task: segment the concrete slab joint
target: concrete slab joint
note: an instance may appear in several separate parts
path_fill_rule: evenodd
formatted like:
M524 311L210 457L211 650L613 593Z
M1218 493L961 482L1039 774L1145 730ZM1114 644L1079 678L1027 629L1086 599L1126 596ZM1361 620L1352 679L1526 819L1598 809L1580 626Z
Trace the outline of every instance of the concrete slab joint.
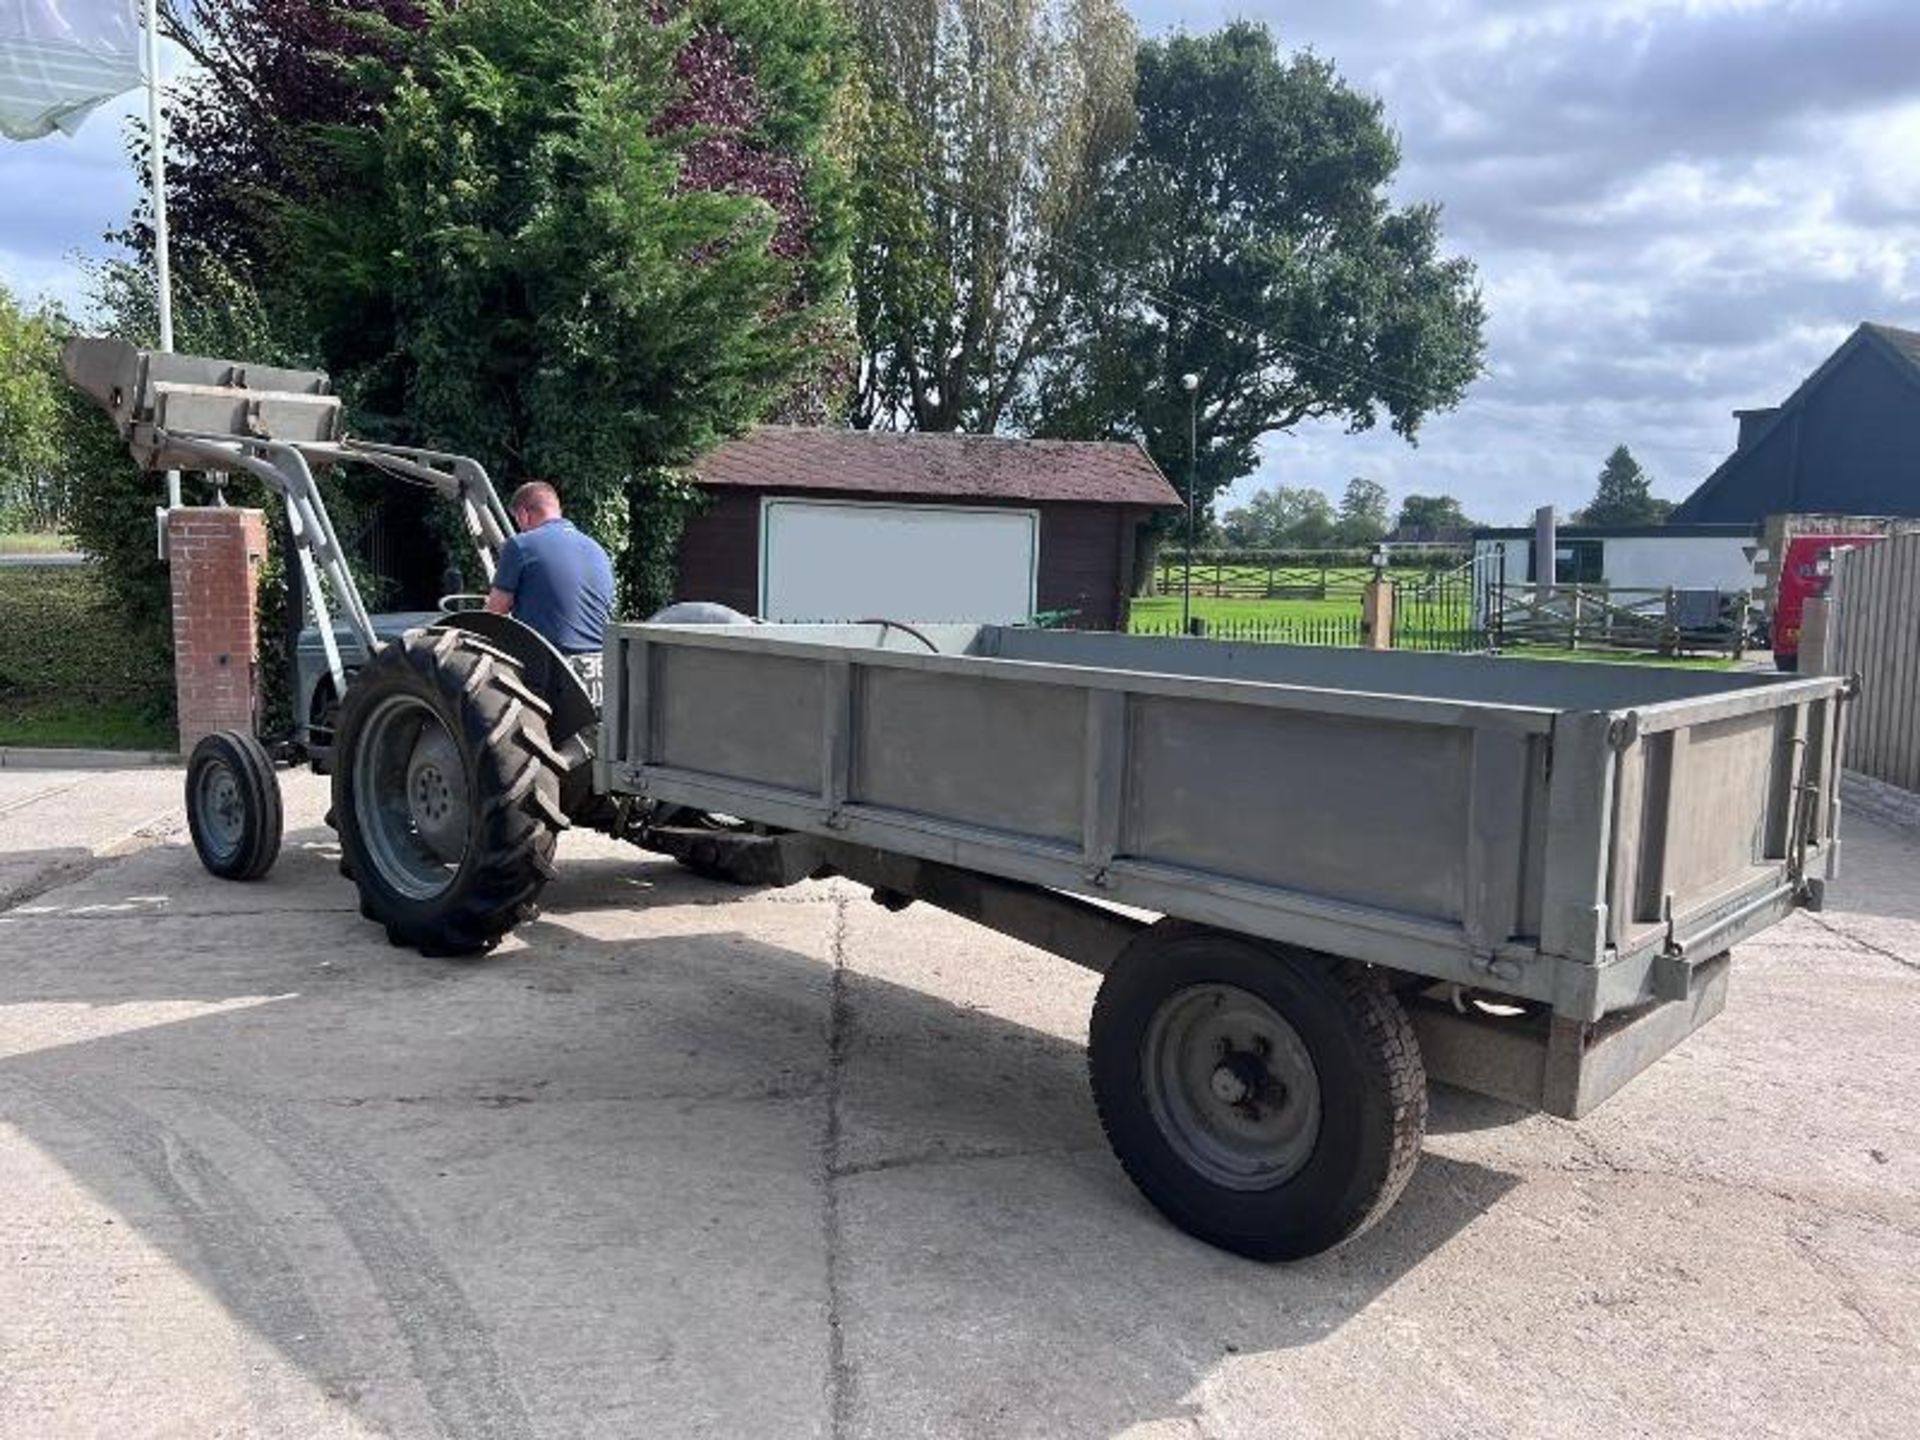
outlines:
M1740 946L1718 973L1724 1012L1576 1125L1438 1085L1423 1157L1393 1215L1336 1255L1278 1268L1240 1261L1190 1239L1139 1197L1109 1152L1086 1087L1085 1026L1099 983L1093 974L924 904L891 913L844 880L759 892L718 885L582 828L567 832L544 914L481 961L435 961L391 948L338 875L324 776L284 775L290 845L261 885L212 883L181 836L178 773L0 773L0 908L0 1032L0 1255L0 1434L458 1436L465 1440L662 1436L1689 1435L1705 1440L1907 1434L1920 1401L1920 1109L1920 834L1850 809L1850 866L1824 915L1798 915Z

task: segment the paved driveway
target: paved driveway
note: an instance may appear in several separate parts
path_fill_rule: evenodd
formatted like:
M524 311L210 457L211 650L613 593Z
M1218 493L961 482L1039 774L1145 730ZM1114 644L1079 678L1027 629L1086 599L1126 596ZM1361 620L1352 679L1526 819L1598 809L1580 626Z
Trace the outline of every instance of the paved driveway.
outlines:
M1145 1207L1106 1152L1085 1090L1081 1044L1094 981L1060 962L922 908L890 916L841 885L743 897L591 837L569 837L545 918L483 962L437 963L385 945L336 875L317 782L293 776L288 852L267 882L226 886L203 877L168 817L178 774L75 778L59 793L0 790L0 870L15 888L0 925L0 1431L11 1436L1323 1435L1885 1435L1912 1431L1920 1381L1920 841L1878 821L1853 824L1838 910L1793 920L1739 951L1728 1013L1579 1127L1441 1091L1422 1168L1389 1220L1344 1252L1287 1268L1254 1266L1187 1240Z

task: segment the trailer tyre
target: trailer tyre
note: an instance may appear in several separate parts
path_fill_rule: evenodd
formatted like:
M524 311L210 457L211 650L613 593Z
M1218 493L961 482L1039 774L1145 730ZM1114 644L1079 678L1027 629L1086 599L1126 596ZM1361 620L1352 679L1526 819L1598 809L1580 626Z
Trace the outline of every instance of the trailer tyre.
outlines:
M262 878L274 865L281 845L284 821L277 771L269 755L255 736L245 730L231 729L210 734L197 743L190 757L184 788L191 840L204 867L219 878L246 881Z
M478 637L450 629L412 631L386 647L357 674L341 706L332 779L333 816L341 843L342 869L358 885L362 915L385 927L390 941L434 955L481 954L538 911L538 896L553 874L556 834L568 825L559 801L564 762L548 741L548 706L522 681L516 662Z
M1089 1063L1095 1102L1116 1157L1147 1199L1184 1230L1223 1249L1261 1260L1292 1260L1329 1250L1361 1234L1392 1206L1417 1164L1425 1125L1428 1088L1408 1015L1378 972L1346 960L1177 921L1161 921L1126 946L1101 985L1090 1024Z

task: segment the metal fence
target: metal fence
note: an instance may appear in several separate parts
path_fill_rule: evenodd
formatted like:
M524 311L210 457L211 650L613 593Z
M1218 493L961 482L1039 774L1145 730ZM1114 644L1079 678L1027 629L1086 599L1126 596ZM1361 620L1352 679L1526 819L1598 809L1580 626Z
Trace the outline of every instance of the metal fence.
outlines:
M1202 638L1231 642L1328 646L1357 646L1362 642L1361 619L1357 603L1351 615L1315 616L1274 620L1196 620L1194 633ZM1130 633L1160 636L1177 636L1184 633L1177 621L1136 624Z
M1493 610L1488 600L1504 578L1504 552L1495 549L1451 568L1417 576L1394 579L1393 649L1466 653L1491 649L1487 619Z
M1830 603L1833 648L1829 671L1861 676L1861 695L1848 711L1845 766L1906 790L1920 789L1920 534L1908 534L1835 554Z
M1487 617L1494 612L1489 599L1503 575L1504 556L1496 552L1454 566L1389 574L1394 596L1391 649L1469 654L1490 649ZM1203 638L1247 643L1358 647L1366 641L1361 604L1371 569L1329 572L1329 584L1310 595L1269 594L1262 598L1304 598L1345 602L1346 608L1340 613L1224 620L1196 617L1193 633ZM1138 622L1132 626L1132 634L1175 636L1184 633L1176 620ZM1284 586L1292 579L1306 580L1308 572L1279 569L1261 572L1257 583ZM1202 589L1203 575L1196 569L1196 594L1209 596L1211 589ZM1203 578L1210 588L1214 579L1210 572Z

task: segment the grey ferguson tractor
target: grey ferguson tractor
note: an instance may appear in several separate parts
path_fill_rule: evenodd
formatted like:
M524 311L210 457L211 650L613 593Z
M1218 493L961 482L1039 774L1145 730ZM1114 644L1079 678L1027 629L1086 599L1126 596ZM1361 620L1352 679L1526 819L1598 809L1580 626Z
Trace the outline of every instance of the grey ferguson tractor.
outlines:
M331 821L339 835L342 869L359 887L362 914L384 926L391 941L441 955L483 951L531 914L553 869L556 836L571 824L585 824L674 856L696 870L735 879L751 879L748 839L722 819L594 793L591 776L600 700L599 655L564 657L532 628L477 607L477 596L444 596L438 612L368 613L315 479L340 464L364 464L406 483L425 485L457 509L489 581L514 524L483 467L468 456L362 441L343 432L341 404L323 374L151 351L112 339L76 338L63 353L67 379L103 407L142 468L253 474L283 503L308 621L294 649L294 733L279 753L332 777ZM189 760L185 798L193 841L204 866L218 877L246 880L265 875L279 852L282 812L276 763L256 733L230 729L200 741Z

